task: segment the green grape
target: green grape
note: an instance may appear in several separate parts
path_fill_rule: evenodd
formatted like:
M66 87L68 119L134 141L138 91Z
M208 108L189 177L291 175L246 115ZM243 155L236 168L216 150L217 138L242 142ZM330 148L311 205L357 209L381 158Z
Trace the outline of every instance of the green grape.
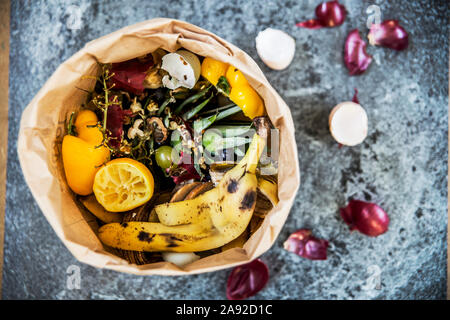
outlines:
M169 146L161 146L156 150L155 154L155 158L158 165L160 167L164 170L168 168L172 165L172 154L173 148Z

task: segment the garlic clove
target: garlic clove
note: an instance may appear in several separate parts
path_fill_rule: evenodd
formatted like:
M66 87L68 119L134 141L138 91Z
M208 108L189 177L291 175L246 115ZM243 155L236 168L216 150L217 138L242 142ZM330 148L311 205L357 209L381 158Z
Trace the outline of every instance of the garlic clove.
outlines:
M200 256L197 255L191 252L162 252L162 257L164 261L173 263L179 267L183 267L184 266L200 259Z
M127 133L127 137L131 140L135 138L137 134L137 136L142 137L144 136L144 132L140 129L139 128L143 122L143 120L141 119L137 119L133 124L133 126L129 128L128 132Z
M168 88L173 90L180 87L185 87L191 89L194 87L200 76L201 65L198 57L194 54L185 50L179 50L176 52L167 54L162 57L162 64L161 68L169 73L162 78L163 85Z
M142 105L141 103L136 101L136 98L135 101L130 105L130 109L134 114L136 113L143 112Z
M261 59L266 65L275 70L281 70L287 68L292 61L295 53L295 39L283 31L270 28L268 28L263 31L259 32L256 38L256 46L257 52Z
M340 144L348 146L354 146L363 142L367 135L368 131L368 119L365 110L358 104L354 102L349 101L343 102L335 106L331 112L329 118L329 123L330 131L334 139Z

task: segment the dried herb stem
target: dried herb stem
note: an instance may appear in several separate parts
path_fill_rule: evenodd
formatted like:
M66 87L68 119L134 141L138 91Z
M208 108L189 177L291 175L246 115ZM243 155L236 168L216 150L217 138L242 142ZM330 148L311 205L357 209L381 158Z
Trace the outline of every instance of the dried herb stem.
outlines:
M69 119L68 128L67 126L68 134L71 135L75 135L74 125L73 124L75 112L72 112Z

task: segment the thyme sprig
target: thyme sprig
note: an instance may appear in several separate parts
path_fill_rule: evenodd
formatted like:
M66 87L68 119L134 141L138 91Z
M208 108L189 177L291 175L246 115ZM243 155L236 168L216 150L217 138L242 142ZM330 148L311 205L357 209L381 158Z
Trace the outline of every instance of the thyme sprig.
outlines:
M109 149L114 154L120 151L113 147L108 143L113 139L118 139L115 137L111 137L111 132L107 128L107 120L108 110L109 106L122 103L118 99L118 95L112 95L111 91L114 86L114 82L108 87L108 82L114 75L114 73L110 73L110 65L106 64L101 65L102 71L101 75L96 79L102 85L103 95L103 99L99 100L97 96L92 99L92 103L99 109L103 112L103 122L99 125L99 129L103 136L102 142L96 148L103 146ZM112 100L110 97L112 96Z
M69 135L76 135L75 128L73 122L74 122L74 118L75 112L72 112L69 119L67 130Z

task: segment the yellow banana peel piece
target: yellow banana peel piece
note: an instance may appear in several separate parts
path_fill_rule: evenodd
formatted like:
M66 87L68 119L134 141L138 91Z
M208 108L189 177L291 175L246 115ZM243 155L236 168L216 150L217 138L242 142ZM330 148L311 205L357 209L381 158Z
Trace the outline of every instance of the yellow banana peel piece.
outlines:
M90 196L80 198L80 200L87 210L100 220L105 223L121 222L123 218L123 213L119 213L111 212L107 211L97 200L93 194L89 195Z
M269 199L269 200L272 204L274 207L279 201L278 194L278 190L277 183L275 182L262 176L258 178L258 188L261 193Z

